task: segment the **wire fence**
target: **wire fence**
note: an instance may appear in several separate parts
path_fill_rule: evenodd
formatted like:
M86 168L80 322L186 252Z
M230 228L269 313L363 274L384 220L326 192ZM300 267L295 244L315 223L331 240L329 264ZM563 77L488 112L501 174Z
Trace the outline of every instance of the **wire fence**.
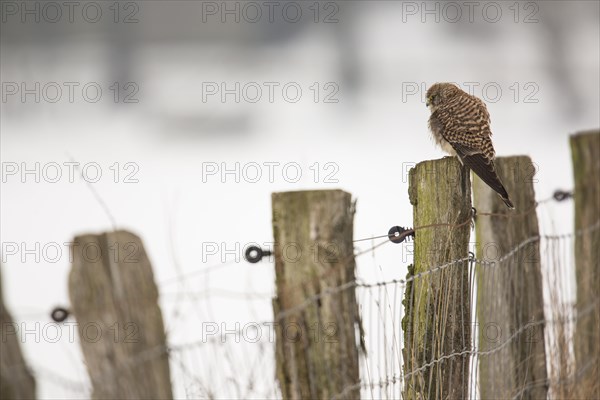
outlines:
M318 310L327 298L353 292L358 305L355 346L360 349L360 380L331 395L331 398L349 398L360 392L360 398L381 399L406 398L407 388L418 387L432 398L453 381L432 382L432 371L458 365L465 369L459 374L468 386L469 398L480 398L485 386L498 384L497 397L522 398L537 387L545 387L556 398L589 383L581 381L584 370L594 365L575 365L572 344L577 320L600 311L600 299L579 307L574 304L574 241L577 236L592 234L600 228L600 220L587 227L564 235L539 235L528 238L494 259L477 258L474 254L439 265L433 265L426 271L403 278L372 282L358 280L323 290L294 307L283 310L272 318L265 318L265 310L270 309L273 293L265 293L206 290L202 292L190 289L189 282L195 277L227 272L228 264L220 264L158 284L169 342L168 346L159 346L143 352L102 376L109 381L126 369L142 368L149 360L168 356L175 397L180 398L281 398L275 378L275 345L277 325L288 317ZM523 258L531 244L538 244L543 278L544 311L540 318L526 320L520 315L503 315L502 296L482 309L478 296L485 290L489 299L493 298L503 281L516 276L527 261ZM526 362L541 363L547 371L547 378L537 380L525 379L521 382L505 382L507 368L526 371L522 365L505 365L506 354L521 346L531 349L541 343L546 349L544 361L532 355ZM412 308L416 284L443 287L456 271L466 271L466 278L460 285L468 290L446 291L439 296L427 291L427 314L432 315L416 333L405 313ZM47 367L33 365L33 372L40 383L59 387L65 398L91 397L92 389L89 380L75 380ZM336 323L345 323L339 314L333 324L303 328L318 351L326 351L339 337ZM222 320L218 310L224 302L230 302L251 311L233 321ZM389 241L384 235L354 241L386 239L350 256L357 258L374 253ZM425 331L430 342L427 351L419 347L418 335ZM458 318L462 304L469 304L470 319ZM538 207L560 198L554 197L538 203L524 213L536 212ZM445 334L458 324L459 335L451 337ZM447 223L412 229L435 229ZM492 214L476 213L476 218L483 218ZM194 339L185 341L178 336L184 330L184 337ZM332 380L341 371L330 371ZM298 340L297 333L286 339ZM472 223L470 219L455 226Z

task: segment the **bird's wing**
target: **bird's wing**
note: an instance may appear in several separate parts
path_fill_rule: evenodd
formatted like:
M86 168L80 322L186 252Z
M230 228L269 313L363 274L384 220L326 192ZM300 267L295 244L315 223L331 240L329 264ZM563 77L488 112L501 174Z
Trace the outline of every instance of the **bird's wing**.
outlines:
M507 192L498 176L494 163L495 153L491 140L491 132L489 122L489 115L485 106L478 98L481 106L470 110L471 114L467 116L457 110L451 110L448 116L446 125L442 127L441 133L444 138L453 148L464 165L469 168L504 199L508 206L510 202Z
M447 123L442 128L442 135L450 144L469 148L468 153L477 152L481 152L491 159L495 159L495 153L491 139L490 117L485 104L479 99L473 96L465 96L444 110L443 120Z

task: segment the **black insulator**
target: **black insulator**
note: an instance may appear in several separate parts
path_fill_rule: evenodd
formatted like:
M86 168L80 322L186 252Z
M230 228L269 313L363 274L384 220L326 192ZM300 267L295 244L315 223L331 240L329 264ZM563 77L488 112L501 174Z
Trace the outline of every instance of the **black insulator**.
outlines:
M245 254L245 258L248 262L252 263L256 263L260 261L261 261L264 256L268 256L272 254L270 251L266 250L262 250L260 247L256 246L251 246L246 249Z
M68 317L69 316L69 312L70 311L65 308L61 307L56 307L52 310L51 314L51 318L56 322L61 322L65 321Z
M402 243L406 238L410 236L414 236L414 230L409 228L406 228L398 226L393 226L388 232L388 239L394 243Z
M554 192L553 197L556 201L562 201L569 198L573 197L573 196L572 192L558 190Z

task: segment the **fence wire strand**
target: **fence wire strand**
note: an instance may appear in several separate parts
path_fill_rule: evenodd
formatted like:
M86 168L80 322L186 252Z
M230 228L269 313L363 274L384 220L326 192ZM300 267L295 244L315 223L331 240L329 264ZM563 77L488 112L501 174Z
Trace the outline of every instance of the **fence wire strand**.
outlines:
M470 398L479 398L480 364L485 358L492 357L519 343L522 337L540 326L551 327L557 326L572 334L573 324L600 309L600 299L579 308L571 302L563 302L565 313L530 321L514 327L508 336L491 347L482 347L480 328L463 319L460 342L467 344L443 354L445 335L449 316L460 314L457 309L462 300L469 300L473 305L473 314L477 316L477 291L481 288L476 282L476 268L486 268L488 280L493 283L511 268L520 266L513 262L516 255L531 244L545 244L544 262L553 265L551 274L562 274L561 269L572 268L572 242L575 237L592 233L600 228L600 220L592 225L569 234L551 235L539 235L528 238L493 260L464 257L438 265L432 265L426 270L403 279L398 278L373 282L357 280L324 289L294 306L278 312L273 318L253 323L259 326L272 326L320 305L324 299L351 291L356 292L360 319L357 323L364 332L365 350L361 355L361 369L360 380L343 388L340 392L332 394L331 398L338 399L347 398L359 390L363 398L402 398L409 380L416 379L427 386L431 398L438 396L435 385L424 374L452 360L465 357L470 359L469 370L462 374L470 383ZM142 367L146 363L159 357L169 357L173 386L184 389L177 394L186 398L259 397L281 397L278 388L272 380L275 356L274 337L268 337L249 343L224 340L222 336L203 337L196 340L154 347L134 356L114 370L108 371L100 378L109 381L123 370ZM414 354L418 367L407 371L406 344L415 345L416 335L404 331L406 307L410 308L424 301L427 305L427 313L436 314L440 318L425 322L425 331L434 330L434 351L430 354ZM471 299L463 299L446 291L445 297L437 298L414 299L415 285L434 281L437 286L448 285L446 273L467 267L467 279L461 279L460 287L471 294ZM91 396L91 383L76 381L37 364L33 369L37 380L47 381L79 396ZM547 379L529 382L509 395L513 398L519 398L537 385L546 385L555 391L562 384L577 383L587 365L573 371L572 353L567 363L571 373L566 376L554 376L550 366ZM161 290L178 282L177 303L186 298L197 310L202 296L185 290L184 281L194 276L215 273L230 265L222 264L178 276L159 285ZM387 239L345 257L354 258L374 252L389 241L388 234L355 240L359 242L370 240ZM550 198L536 203L522 213L508 214L476 212L476 217L520 217L536 211L539 206L554 199ZM416 231L444 227L456 228L472 223L473 217L456 224L435 224L412 228ZM557 340L549 330L541 339L550 345ZM227 335L247 338L248 331L237 329ZM237 293L230 300L247 301L251 294ZM198 312L195 316L200 322L205 315ZM498 287L492 283L492 296ZM215 293L208 292L206 298L214 297ZM180 321L182 317L178 316L173 321ZM214 314L211 320L219 320Z

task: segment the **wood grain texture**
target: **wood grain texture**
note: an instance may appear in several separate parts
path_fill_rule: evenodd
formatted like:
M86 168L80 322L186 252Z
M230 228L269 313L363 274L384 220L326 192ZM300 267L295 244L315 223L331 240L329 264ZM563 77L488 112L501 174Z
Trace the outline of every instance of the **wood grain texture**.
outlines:
M359 389L345 390L350 386L359 383L358 352L355 330L358 323L358 316L354 285L355 279L355 264L352 238L354 209L350 194L339 190L276 193L272 194L273 227L275 246L275 267L277 295L273 302L276 326L276 373L283 399L330 398L343 393L343 398L359 398ZM329 294L325 294L315 301L309 298L348 283L348 288Z
M83 235L75 238L73 249L73 263L69 278L69 292L72 310L77 322L81 347L92 383L94 399L118 398L123 399L171 399L172 395L166 341L162 315L158 303L158 291L155 284L151 265L140 238L128 231L118 231L95 235Z
M454 156L441 159L422 162L410 171L409 197L413 208L414 227L435 224L463 224L459 226L439 226L416 230L414 245L414 265L409 270L408 278L423 273L427 274L414 279L407 287L404 301L405 317L402 322L404 333L404 374L409 376L405 380L404 399L462 399L468 397L469 355L454 356L435 363L428 367L424 365L448 355L471 348L471 334L469 261L458 262L446 268L430 273L430 269L461 259L468 259L468 245L470 233L471 199L469 175Z
M26 363L21 351L20 342L27 337L20 334L21 326L13 321L12 317L4 304L2 289L2 280L0 275L0 334L1 338L0 343L0 399L5 400L15 400L36 399L36 386L35 381ZM33 339L35 337L31 335L29 337Z
M574 177L575 231L586 231L575 237L575 266L577 289L577 308L579 312L588 311L585 315L577 320L575 339L575 350L577 371L584 373L580 380L587 382L596 382L591 386L594 398L600 398L600 385L597 380L600 372L600 229L588 230L600 221L600 131L582 133L571 136L570 141L572 154Z
M476 226L477 258L487 262L497 262L493 265L477 265L477 313L479 325L479 347L482 352L491 351L508 342L507 346L479 359L480 391L482 398L491 399L511 398L515 396L522 399L546 399L548 390L544 336L545 325L538 225L534 187L536 167L528 156L499 157L495 160L501 177L517 209L509 211L495 192L476 176L473 181L475 207L479 213L493 213L498 215L477 217ZM501 263L500 258L530 238L534 238Z

